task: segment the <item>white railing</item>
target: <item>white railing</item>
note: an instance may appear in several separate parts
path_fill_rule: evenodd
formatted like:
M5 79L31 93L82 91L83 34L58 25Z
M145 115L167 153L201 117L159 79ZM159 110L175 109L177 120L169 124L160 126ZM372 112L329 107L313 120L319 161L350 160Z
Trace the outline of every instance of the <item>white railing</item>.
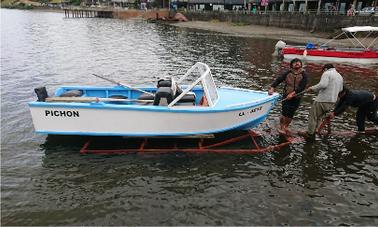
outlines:
M176 83L180 83L187 79L189 75L190 75L197 70L200 74L200 76L190 85L177 97L168 105L168 107L172 107L198 84L201 82L202 86L204 90L204 94L210 107L214 106L218 100L218 96L217 91L209 66L203 63L199 62L198 62L190 68Z

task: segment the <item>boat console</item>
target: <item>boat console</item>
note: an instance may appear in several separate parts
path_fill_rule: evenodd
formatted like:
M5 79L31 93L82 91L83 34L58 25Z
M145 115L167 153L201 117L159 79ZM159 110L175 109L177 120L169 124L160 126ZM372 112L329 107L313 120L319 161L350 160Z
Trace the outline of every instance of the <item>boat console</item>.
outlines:
M153 105L158 106L167 106L176 98L182 93L182 90L172 78L171 78L169 79L160 79L157 83L157 88L156 92L153 96L145 94L141 94L138 98L140 100L154 100ZM176 105L188 105L190 106L195 105L196 99L196 94L193 92L189 92L183 96L178 102Z

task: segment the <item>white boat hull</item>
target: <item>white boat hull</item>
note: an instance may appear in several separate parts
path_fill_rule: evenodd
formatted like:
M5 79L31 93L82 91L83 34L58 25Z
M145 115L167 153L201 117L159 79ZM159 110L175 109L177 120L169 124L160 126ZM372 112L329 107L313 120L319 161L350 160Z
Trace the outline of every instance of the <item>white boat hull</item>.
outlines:
M252 105L246 105L241 108L235 108L229 111L199 111L193 112L181 107L170 108L169 111L163 110L146 110L114 108L82 108L45 106L31 106L30 109L35 129L37 133L46 134L73 135L123 136L144 136L167 135L171 136L200 134L220 132L233 129L254 127L259 123L264 120L274 104L274 99L268 102Z

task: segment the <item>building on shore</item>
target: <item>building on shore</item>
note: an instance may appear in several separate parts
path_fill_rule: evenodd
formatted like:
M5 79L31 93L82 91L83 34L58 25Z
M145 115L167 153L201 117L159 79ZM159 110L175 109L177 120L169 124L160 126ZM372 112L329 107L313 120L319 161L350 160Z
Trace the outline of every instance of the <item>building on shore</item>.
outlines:
M360 10L365 7L372 6L377 7L378 0L82 0L86 6L95 6L102 5L126 8L138 8L142 9L157 8L182 9L190 10L213 11L239 11L255 13L289 12L312 13L323 13L346 14L349 9ZM52 1L60 1L58 0L49 0Z
M345 14L351 7L355 10L360 10L364 7L371 6L377 6L378 0L171 0L176 4L178 8L184 7L193 10L210 10L214 11L231 10L247 10L255 13L268 12L298 12L307 13L328 12L340 14Z

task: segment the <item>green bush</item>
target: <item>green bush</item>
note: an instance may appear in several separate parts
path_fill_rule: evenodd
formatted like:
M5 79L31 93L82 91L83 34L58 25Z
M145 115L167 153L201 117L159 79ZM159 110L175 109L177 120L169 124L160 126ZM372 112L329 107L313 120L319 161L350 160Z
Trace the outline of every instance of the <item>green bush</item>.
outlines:
M81 0L70 0L70 4L78 6L81 4Z

